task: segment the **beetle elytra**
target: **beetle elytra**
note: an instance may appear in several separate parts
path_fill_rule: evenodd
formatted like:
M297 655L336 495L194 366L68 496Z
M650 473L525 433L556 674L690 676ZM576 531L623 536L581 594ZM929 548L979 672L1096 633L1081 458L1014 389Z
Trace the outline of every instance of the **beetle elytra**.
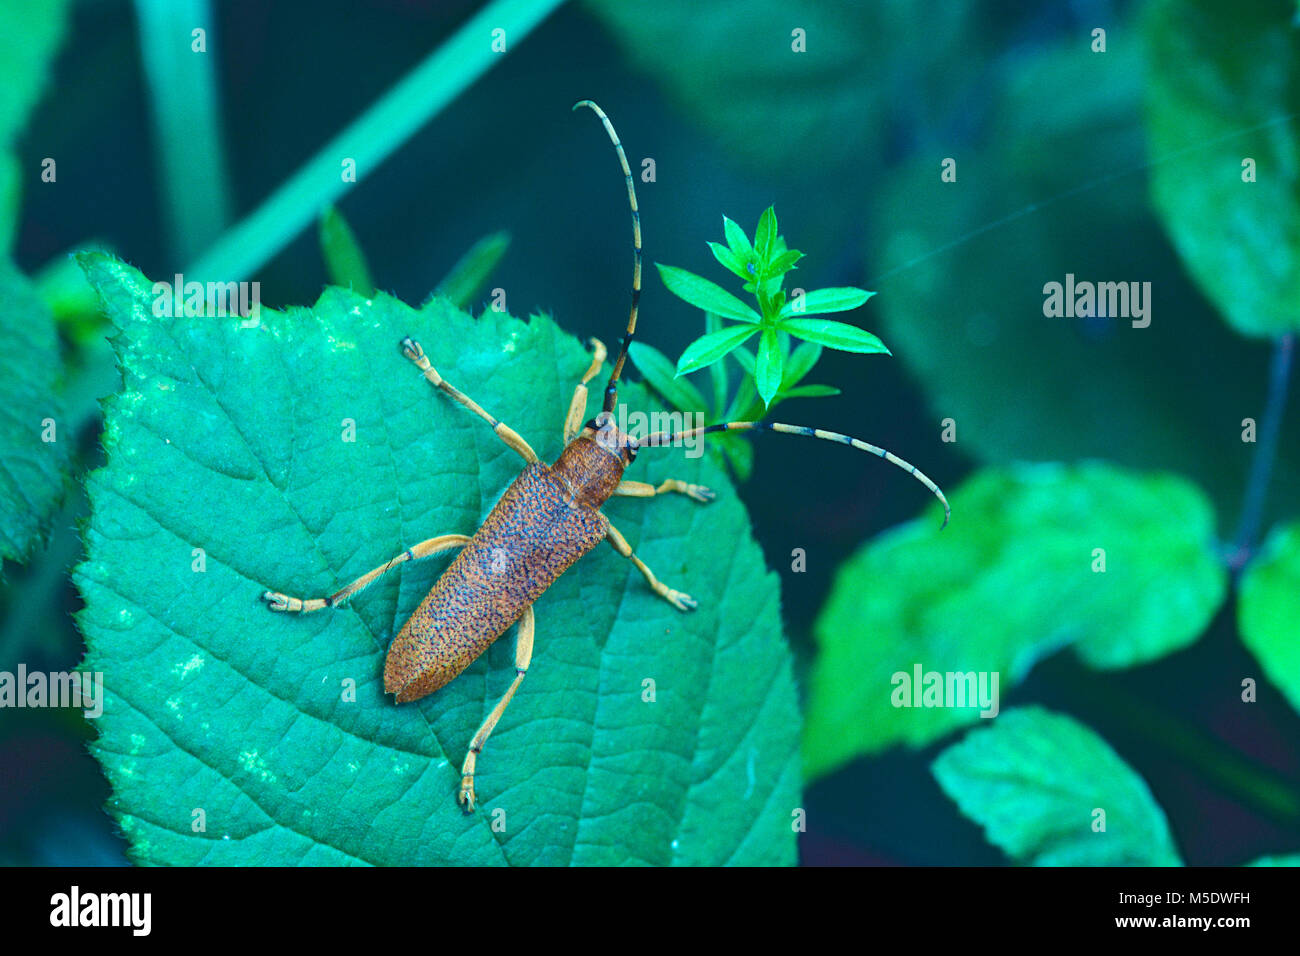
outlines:
M766 422L731 422L634 438L614 424L618 385L636 329L642 270L640 221L632 175L622 146L608 117L594 102L583 100L573 108L588 107L599 117L615 148L625 178L633 225L634 263L630 311L625 333L604 392L602 412L583 426L589 382L599 374L607 356L605 346L593 338L593 360L575 388L563 425L564 450L552 465L544 464L524 439L440 376L418 343L407 337L399 346L431 385L488 423L496 435L522 458L526 465L472 536L454 533L434 537L413 546L326 598L303 599L268 590L262 597L275 612L306 613L339 606L395 567L457 548L461 550L393 640L384 665L384 688L399 704L423 698L449 683L517 622L515 679L474 735L463 764L458 799L469 812L475 805L474 777L478 755L524 679L531 662L535 625L533 604L559 576L604 539L636 566L654 592L683 612L694 609L698 603L687 594L662 583L599 509L612 496L645 497L678 492L700 503L714 499L712 490L674 478L657 485L622 478L640 448L667 445L698 435L727 430L767 430L831 440L873 453L909 471L943 502L947 524L949 506L938 486L913 466L878 447L841 434L800 426Z

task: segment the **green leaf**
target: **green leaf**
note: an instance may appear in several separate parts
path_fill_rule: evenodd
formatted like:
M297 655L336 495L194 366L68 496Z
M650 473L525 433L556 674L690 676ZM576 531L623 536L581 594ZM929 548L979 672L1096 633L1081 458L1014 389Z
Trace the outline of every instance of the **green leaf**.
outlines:
M785 250L775 256L768 265L767 273L774 276L782 276L793 268L800 259L804 257L803 253L797 250Z
M491 274L507 251L511 241L510 233L500 230L477 241L455 264L434 290L434 294L446 297L458 308L468 308L475 296L486 284Z
M841 390L832 386L816 384L810 384L781 390L780 397L784 399L823 397L829 397L841 394Z
M752 378L756 377L756 360L754 354L743 348L737 348L731 354L735 359L745 373Z
M807 292L801 297L794 297L781 311L782 316L801 315L813 315L857 309L876 293L852 287L834 287L814 290Z
M712 421L717 421L724 412L726 404L726 398L728 390L728 378L725 362L719 362L709 365L710 378L713 392ZM714 313L705 313L705 327L706 333L716 332L724 328L721 318Z
M1104 458L1123 466L1181 473L1209 493L1221 515L1237 512L1253 445L1238 441L1244 409L1258 409L1266 366L1259 344L1234 333L1194 287L1153 215L1144 175L1109 176L1110 171L1132 170L1146 148L1141 111L1144 76L1138 43L1114 43L1114 28L1107 54L1095 54L1073 37L1028 56L1008 75L1007 90L992 103L987 140L961 161L962 176L976 176L981 188L965 189L941 182L928 155L871 186L877 235L866 269L869 275L889 274L890 295L881 296L879 334L924 387L935 420L951 417L960 424L960 447L983 463ZM1154 303L1148 328L1115 319L1047 318L1043 313L1045 282L1064 282L1068 272L1086 281L1152 279ZM1300 488L1300 441L1279 444L1273 488ZM1285 495L1273 495L1266 506L1266 527L1294 512ZM1213 356L1214 388L1205 388L1205 362ZM1205 454L1223 440L1224 454Z
M786 365L785 374L782 384L782 388L787 390L794 387L809 373L821 356L823 349L822 345L812 342L802 342L792 353Z
M46 0L40 3L32 3L27 0L0 0L0 62L3 66L3 80L0 84L0 149L7 149L26 124L29 113L39 100L46 86L50 63L62 42L66 26L67 0Z
M12 247L18 225L22 196L22 171L17 156L11 152L0 149L0 254L8 254Z
M708 333L690 344L678 359L676 374L680 376L704 367L722 358L760 331L757 327L749 325L730 326L713 333Z
M319 241L330 279L333 284L352 289L363 296L372 297L375 291L366 257L354 233L344 217L333 205L328 205L321 217L318 229Z
M326 594L431 535L473 531L522 466L482 421L429 386L396 346L406 333L420 340L439 372L529 439L548 462L560 452L559 422L590 356L578 341L541 315L526 323L490 309L476 320L437 299L417 311L382 293L371 300L331 287L311 309L263 310L261 326L243 329L239 321L152 318L150 282L134 270L102 255L82 259L114 322L125 390L106 405L106 465L87 481L92 513L76 579L87 604L79 618L89 649L84 668L105 674L104 709L93 750L114 789L109 807L141 864L770 864L796 861L790 813L800 804L796 741L799 720L789 657L780 627L778 586L717 463L669 449L640 459L627 476L657 482L671 476L706 483L721 493L707 509L674 495L657 503L620 498L606 510L659 577L697 596L701 609L685 615L652 594L633 565L601 546L555 583L536 603L537 646L528 675L478 761L479 811L466 817L454 801L459 769L472 734L514 678L513 632L435 695L396 707L382 692L382 666L390 640L449 562L447 557L401 566L338 610L304 616L273 615L257 598L268 587L308 596ZM619 395L633 409L652 407L643 388L628 383ZM206 810L207 833L191 832L193 808ZM343 419L355 421L355 442L341 440ZM647 679L656 681L657 703L643 702ZM194 548L203 548L207 570L196 574Z
M818 344L839 350L860 353L880 353L891 354L877 336L849 324L830 320L807 318L788 318L781 321L780 328L790 334Z
M1300 171L1300 141L1293 118L1300 109L1300 37L1280 3L1259 2L1225 5L1215 0L1158 0L1147 5L1142 28L1148 52L1146 98L1151 175L1151 195L1168 234L1198 285L1239 333L1271 337L1300 327L1300 200L1296 186ZM1255 181L1244 181L1246 158L1253 162Z
M1290 855L1283 855L1267 856L1259 858L1246 865L1253 867L1295 867L1300 866L1300 854L1294 854Z
M0 258L0 560L25 560L48 530L53 512L62 498L70 448L75 440L71 422L65 418L62 398L58 391L63 367L55 325L48 309L35 292L31 283L5 258ZM53 441L42 440L52 433Z
M665 286L676 295L691 304L708 312L713 312L722 317L757 324L762 318L749 306L713 282L683 269L656 263Z
M764 275L770 274L766 266L769 262L771 257L778 230L777 222L773 207L769 206L761 215L757 225L754 244L756 253L762 266L760 268Z
M853 758L899 744L925 747L961 725L977 722L979 707L894 707L891 699L894 677L920 664L925 671L997 673L1004 697L1044 657L1069 644L1089 667L1117 669L1151 661L1195 642L1210 621L1226 594L1226 573L1216 557L1213 512L1200 491L1175 475L1134 473L1096 462L1074 466L1034 465L982 469L950 495L954 522L940 531L941 508L932 501L923 517L875 538L841 566L813 629L820 649L811 674L804 750L807 777L814 778ZM1099 549L1104 550L1105 572L1099 569Z
M676 377L673 363L662 353L650 346L639 342L633 342L629 349L630 357L647 381L673 408L685 412L702 412L708 407L699 391L686 379Z
M1300 574L1300 521L1274 530L1257 558L1247 566L1241 578L1238 605L1239 627L1243 642L1263 668L1270 681L1280 689L1295 709L1300 710Z
M1182 866L1165 815L1142 778L1095 732L1072 718L1033 706L1009 711L939 754L932 766L934 777L963 813L984 828L987 838L1016 862L1044 866ZM1105 831L1094 831L1098 810L1105 812Z
M629 60L658 81L732 156L771 171L803 175L818 188L825 188L828 168L871 182L872 164L891 153L888 134L905 122L911 135L940 138L945 124L970 111L969 94L977 83L987 84L1000 29L997 10L965 0L944 3L942 17L916 3L825 0L792 4L787 0L749 0L703 6L696 0L590 0L585 6L605 23ZM795 52L794 27L806 32L806 53Z
M742 227L724 215L724 234L730 248L737 256L745 260L753 259L754 249Z
M17 229L22 195L22 169L12 148L46 86L50 64L62 42L66 27L66 0L55 0L34 4L24 0L0 0L0 253L9 253Z
M754 273L748 270L753 261L739 255L730 249L718 243L709 241L708 244L716 259L726 268L741 278L747 280L751 279Z
M778 334L775 329L768 328L762 331L755 367L755 380L759 394L766 406L770 407L772 401L780 387L783 371L783 361Z
M751 477L753 468L753 446L748 440L737 434L724 434L712 436L714 446L720 450L731 467L738 481L746 481Z

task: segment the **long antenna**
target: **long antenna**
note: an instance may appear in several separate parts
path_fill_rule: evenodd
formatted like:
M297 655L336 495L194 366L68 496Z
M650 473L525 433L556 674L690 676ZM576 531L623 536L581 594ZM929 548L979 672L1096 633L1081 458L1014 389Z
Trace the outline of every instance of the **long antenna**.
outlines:
M944 494L934 482L910 463L877 446L839 433L803 426L761 421L741 421L709 425L674 433L666 432L656 432L637 440L638 447L670 445L681 439L715 432L755 430L807 436L847 445L878 456L905 470L919 481L937 497L943 505L945 513L943 528L949 523L950 507Z
M642 254L640 220L632 175L622 145L610 120L597 104L589 100L582 100L573 105L573 111L587 106L600 118L615 148L625 177L633 225L634 261L630 313L625 334L605 392L603 411L612 412L616 403L618 384L636 328L639 300L641 292Z

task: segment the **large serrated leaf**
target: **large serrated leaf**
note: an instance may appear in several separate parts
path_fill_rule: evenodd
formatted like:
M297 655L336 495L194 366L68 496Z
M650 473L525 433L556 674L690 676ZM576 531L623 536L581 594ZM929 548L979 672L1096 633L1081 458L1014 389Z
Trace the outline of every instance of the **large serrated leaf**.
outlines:
M26 278L5 259L0 259L0 560L25 559L44 532L62 493L72 434L71 423L64 419L62 398L56 393L63 367L53 318Z
M953 522L941 531L937 504L919 519L873 540L840 567L827 602L814 626L821 650L812 671L804 749L808 777L820 775L849 759L896 745L925 746L960 726L978 721L981 707L895 707L893 675L924 671L997 674L1003 699L1039 659L1069 644L1092 667L1125 667L1155 659L1197 640L1225 595L1227 574L1215 558L1212 511L1200 491L1174 475L1138 474L1096 462L1075 466L1037 465L982 470L951 494Z
M983 826L989 839L1016 861L1042 865L1102 866L1181 866L1164 814L1141 777L1116 754L1102 738L1072 718L1032 707L1006 712L986 728L970 732L963 741L942 752L932 765L935 778L966 815Z
M528 677L478 761L479 811L467 817L454 802L460 764L471 735L513 678L513 631L450 685L414 704L396 706L382 692L382 664L390 640L449 561L445 557L400 567L338 611L304 616L272 615L258 598L265 587L305 596L324 595L427 536L474 530L522 465L482 422L431 388L397 349L403 334L417 337L443 375L528 438L548 461L560 451L562 416L589 355L545 316L526 323L490 310L475 321L438 298L418 312L391 298L328 289L313 308L263 313L260 327L243 328L237 318L153 318L148 280L110 257L93 254L82 261L116 325L125 390L106 407L107 466L91 476L87 558L75 575L86 601L87 668L105 673L105 706L94 751L114 788L110 806L138 863L413 864L793 863L796 854L790 814L798 803L797 712L789 655L780 629L778 591L721 470L707 459L645 452L628 477L657 481L670 476L713 484L722 494L707 509L682 498L616 502L606 511L660 578L700 599L700 610L687 616L651 594L635 567L601 545L538 600L536 647ZM645 393L625 384L623 398L640 408ZM342 441L345 420L355 422L355 442ZM207 570L193 570L201 547ZM202 808L206 831L192 829Z

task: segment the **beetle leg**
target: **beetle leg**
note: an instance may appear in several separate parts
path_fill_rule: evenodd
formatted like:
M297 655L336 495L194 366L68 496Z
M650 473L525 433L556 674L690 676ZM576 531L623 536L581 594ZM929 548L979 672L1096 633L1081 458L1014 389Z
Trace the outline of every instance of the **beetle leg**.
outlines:
M564 425L563 439L565 446L582 430L588 395L587 383L599 373L607 354L606 346L599 340L592 337L593 356L591 365L581 379L574 391Z
M699 603L687 594L668 587L659 581L646 564L636 555L626 540L611 523L605 536L619 554L631 560L646 579L650 586L657 594L682 611L695 610Z
M409 548L387 562L364 575L331 596L324 598L302 599L288 596L279 592L267 591L262 595L273 611L296 613L307 613L339 605L395 567L408 561L426 558L466 544L471 540L469 536L458 534L448 534L429 539Z
M684 494L697 502L706 503L716 499L716 493L704 486L690 483L677 479L667 479L657 487L649 483L625 480L620 482L613 492L613 496L636 497L650 497L671 492Z
M400 343L405 356L416 364L430 383L489 423L498 437L530 464L538 463L539 458L529 444L513 430L492 416L466 395L442 378L432 366L419 343L407 336Z
M458 799L468 812L473 810L476 800L473 782L477 758L502 715L525 677L532 655L535 626L535 615L531 605L526 607L520 620L516 640L516 677L504 695L480 726L471 743L462 768L462 778Z

